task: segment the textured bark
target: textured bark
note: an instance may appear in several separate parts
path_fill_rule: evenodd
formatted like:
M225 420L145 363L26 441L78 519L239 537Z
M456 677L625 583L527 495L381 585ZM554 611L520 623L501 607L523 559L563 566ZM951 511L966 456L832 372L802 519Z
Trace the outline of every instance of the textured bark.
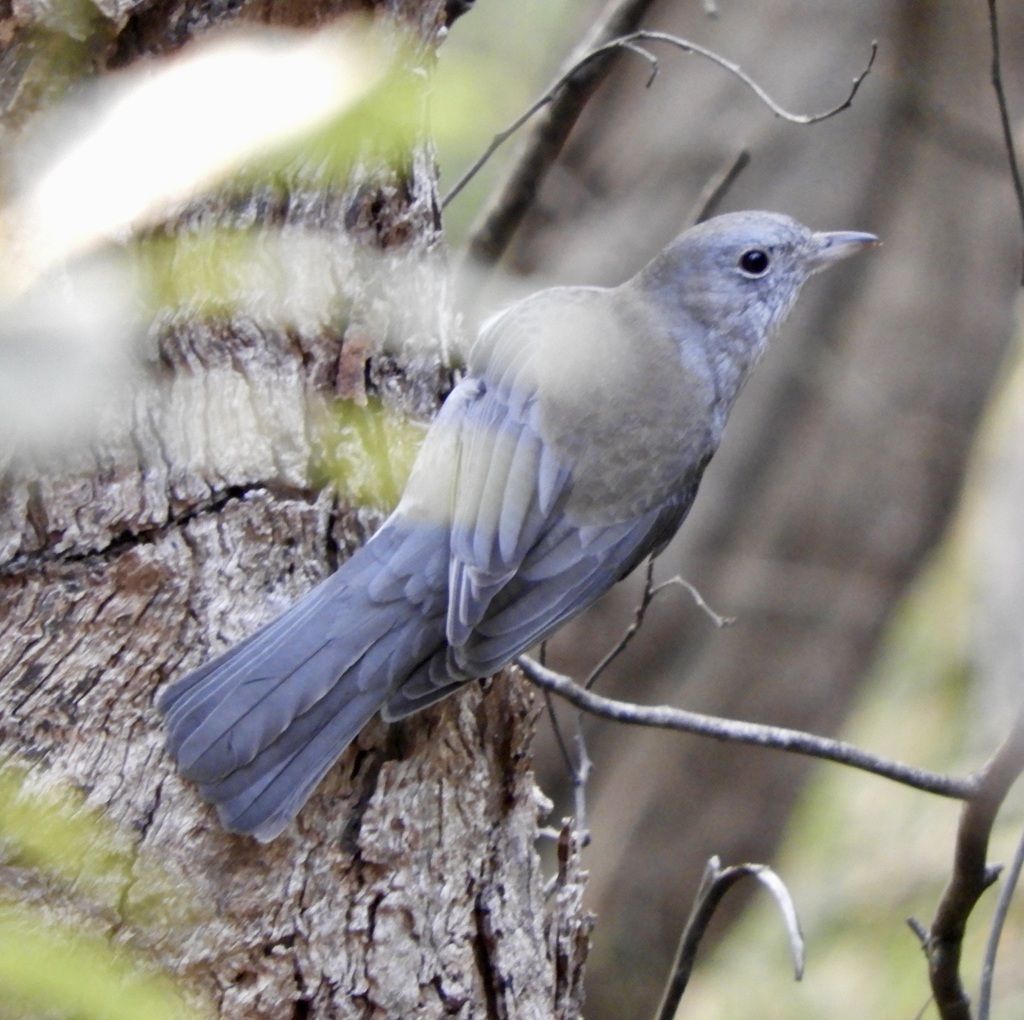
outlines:
M717 632L679 591L661 596L629 654L600 689L616 696L833 733L852 704L890 613L939 538L955 504L977 421L1005 356L1019 271L1019 231L989 78L990 56L985 6L953 0L895 4L791 0L761 6L719 4L720 18L710 22L696 4L661 3L649 25L677 32L736 60L779 100L802 113L829 107L863 65L871 39L880 39L878 63L850 110L825 124L800 129L773 118L739 86L708 65L660 51L661 75L647 91L647 65L626 55L616 80L599 96L541 195L514 256L518 266L575 282L616 282L635 270L677 227L707 180L745 144L753 160L727 199L727 208L777 208L819 228L867 229L881 235L883 248L807 284L797 312L744 393L688 523L657 569L659 578L681 571L719 612L739 617L737 626ZM770 860L809 765L795 758L601 723L587 726L595 769L590 791L590 896L598 917L588 981L588 1017L620 1020L650 1016L705 861L716 853L727 863ZM552 663L581 676L624 628L636 598L622 587L552 641ZM1020 110L1024 22L1020 5L1001 4L1007 86L1015 109ZM553 748L540 775L548 793L564 782L565 768Z
M297 181L288 194L212 197L196 203L164 228L172 236L241 225L274 238L311 229L337 238L335 275L349 313L343 331L330 322L285 330L265 323L176 314L153 326L131 386L107 408L98 436L47 461L10 455L0 494L0 720L4 751L36 762L44 782L75 784L137 843L138 855L160 860L193 902L193 927L158 933L158 954L216 1014L226 1017L578 1017L589 921L581 905L582 878L574 846L563 840L554 896L549 895L534 846L543 802L533 783L530 750L535 712L527 690L504 679L482 684L399 728L370 724L286 834L267 847L226 834L165 757L153 699L160 686L249 632L326 574L381 518L318 489L314 475L323 454L318 411L340 395L362 406L371 396L399 415L424 418L434 410L450 381L444 353L451 338L433 158L425 142L402 168L392 169L370 155L344 186L317 190ZM209 29L238 19L306 26L357 7L413 26L428 63L452 5L435 0L382 3L171 3L105 5L74 74L95 74L179 47ZM40 52L58 43L35 22L45 11L26 3L7 13L4 94L8 133L49 102L54 88L37 87ZM133 942L130 906L153 893L134 875L124 875L117 937ZM352 245L375 254L368 272L351 256ZM344 435L329 454L346 456Z

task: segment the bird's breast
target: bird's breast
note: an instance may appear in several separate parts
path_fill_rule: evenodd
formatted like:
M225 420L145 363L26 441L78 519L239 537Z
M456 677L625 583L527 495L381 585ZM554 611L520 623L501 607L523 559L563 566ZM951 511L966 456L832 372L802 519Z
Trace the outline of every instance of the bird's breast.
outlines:
M628 307L592 308L565 325L557 340L536 351L537 390L542 437L572 470L571 493L565 511L582 525L605 524L634 517L672 499L713 452L712 396L682 364L673 341L640 313Z

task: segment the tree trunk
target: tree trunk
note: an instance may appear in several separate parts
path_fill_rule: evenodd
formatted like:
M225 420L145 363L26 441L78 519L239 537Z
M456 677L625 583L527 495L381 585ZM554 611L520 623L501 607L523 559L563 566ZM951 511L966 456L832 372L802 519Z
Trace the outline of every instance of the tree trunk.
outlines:
M223 1017L578 1017L588 926L575 847L562 839L555 896L547 895L534 844L543 803L534 785L529 752L535 714L531 693L508 678L476 686L400 727L368 726L291 827L268 847L226 833L165 756L153 698L162 686L256 628L329 571L379 523L381 514L317 487L323 408L341 397L359 410L378 400L386 412L422 418L434 410L450 382L443 354L451 337L434 160L424 141L399 168L368 155L344 185L199 199L164 229L178 239L215 227L254 227L259 239L311 230L380 256L370 273L339 273L347 321L294 329L236 316L175 315L151 329L130 388L105 408L98 436L46 458L11 454L0 494L0 724L5 752L35 761L44 783L76 785L136 842L139 859L157 859L188 892L195 909L191 929L160 932L157 954L210 1010ZM354 8L411 26L429 63L452 5L438 0L368 3L98 3L102 14L73 74L98 75L180 47L211 29L239 21L312 26ZM44 23L48 7L26 3L6 11L4 114L8 138L59 90L45 61L69 41ZM130 906L152 894L141 877L127 873L119 898L126 909L110 930L131 943ZM334 458L356 458L374 419L368 416L330 439ZM413 292L420 298L408 306L388 299Z

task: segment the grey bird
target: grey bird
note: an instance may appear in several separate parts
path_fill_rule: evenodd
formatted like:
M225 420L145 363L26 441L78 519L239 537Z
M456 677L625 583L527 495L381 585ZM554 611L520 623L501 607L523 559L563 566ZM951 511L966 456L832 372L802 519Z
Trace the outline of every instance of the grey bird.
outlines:
M282 616L208 664L172 684L160 698L171 752L182 775L197 784L229 830L271 840L292 820L340 754L376 712L394 721L435 703L472 679L490 676L589 606L648 556L660 552L684 521L743 384L810 274L877 241L861 232L813 232L787 216L765 211L722 215L685 231L634 277L618 287L561 287L538 292L488 320L471 350L465 371L429 430L399 505L367 544Z

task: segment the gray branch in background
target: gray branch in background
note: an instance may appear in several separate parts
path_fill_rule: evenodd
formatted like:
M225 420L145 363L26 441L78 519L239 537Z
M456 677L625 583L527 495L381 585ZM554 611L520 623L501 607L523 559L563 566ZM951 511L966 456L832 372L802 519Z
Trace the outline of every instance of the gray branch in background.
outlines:
M1010 733L989 761L971 778L975 789L963 808L957 834L952 875L941 899L930 928L923 931L918 923L911 926L923 936L923 947L928 959L930 984L940 1020L972 1020L971 1004L961 979L960 966L967 923L981 896L997 880L1000 869L987 864L988 848L995 820L1009 790L1024 771L1024 711L1017 716Z
M545 667L525 656L520 656L515 662L529 681L545 690L552 691L584 711L628 724L693 733L715 739L775 749L828 760L872 773L910 787L941 796L968 801L978 796L979 782L973 777L961 778L918 768L875 755L846 742L786 728L716 717L667 706L644 706L601 696L585 689L569 678Z
M719 859L713 856L708 862L677 950L675 961L660 1004L655 1014L655 1020L673 1020L694 968L699 945L717 909L728 891L743 878L754 877L773 895L785 925L793 963L795 980L801 980L804 968L805 946L794 902L786 886L773 870L762 864L745 864L723 868Z
M997 0L988 0L990 39L992 52L991 81L996 96L999 112L1002 132L1019 213L1024 227L1024 184L1016 154L1011 121L1003 82L997 4ZM1024 259L1022 259L1021 285L1024 286Z
M572 129L593 93L610 70L618 51L615 47L595 59L593 51L634 30L656 0L612 0L568 63L570 70L559 78L559 83L551 92L553 97L537 105L511 129L511 134L537 110L547 105L543 117L538 119L507 179L496 190L488 206L481 214L471 233L468 249L469 257L483 264L492 264L497 261L534 200L539 185L559 155ZM446 204L464 184L465 180L458 183L446 199ZM470 173L474 173L483 165L481 161ZM567 79L565 88L561 88L562 79Z
M525 214L534 203L538 189L560 153L570 132L596 88L610 71L615 54L625 50L642 56L651 66L650 86L659 71L659 61L640 43L657 42L705 58L741 80L775 116L795 124L807 125L826 120L849 108L875 61L878 45L873 41L867 65L855 78L844 101L818 114L796 114L785 109L736 63L700 45L668 33L644 30L608 37L609 23L605 23L583 56L574 58L552 86L508 128L497 134L484 152L455 184L443 202L447 206L506 140L540 110L545 113L536 123L512 169L472 229L467 248L468 257L477 267L494 265L507 248ZM625 6L640 10L646 5L637 3Z

